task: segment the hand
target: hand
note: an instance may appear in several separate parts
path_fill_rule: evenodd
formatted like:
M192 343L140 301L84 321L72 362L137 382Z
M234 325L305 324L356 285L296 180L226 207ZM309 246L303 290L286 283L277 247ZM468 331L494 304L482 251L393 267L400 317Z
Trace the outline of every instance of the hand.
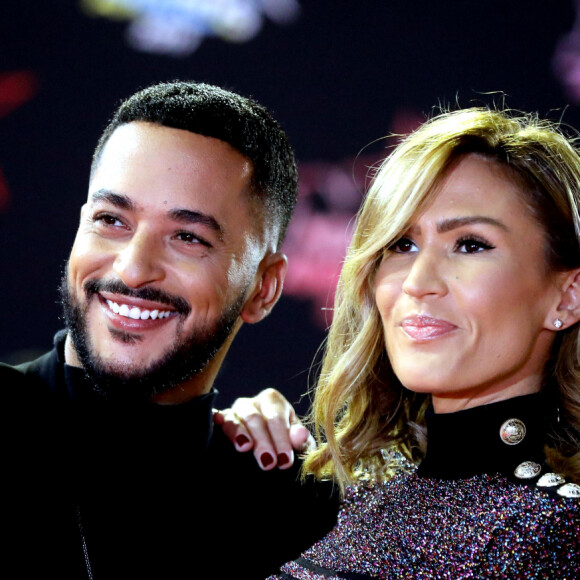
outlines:
M292 406L279 391L271 388L261 391L255 398L238 398L230 408L223 411L214 411L214 422L221 426L238 451L245 452L253 449L255 458L262 469L267 471L275 468L286 469L292 466L294 459L294 451L306 451L310 446L314 446L314 440L307 428L302 425Z

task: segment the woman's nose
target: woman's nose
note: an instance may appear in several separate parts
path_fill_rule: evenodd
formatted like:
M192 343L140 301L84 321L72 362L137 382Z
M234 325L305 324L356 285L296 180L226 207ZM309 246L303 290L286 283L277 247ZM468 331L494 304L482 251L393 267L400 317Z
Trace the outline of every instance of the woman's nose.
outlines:
M442 272L444 259L434 251L427 250L423 250L418 253L411 266L403 283L403 292L416 298L424 298L430 295L437 296L444 296L447 292L447 285Z

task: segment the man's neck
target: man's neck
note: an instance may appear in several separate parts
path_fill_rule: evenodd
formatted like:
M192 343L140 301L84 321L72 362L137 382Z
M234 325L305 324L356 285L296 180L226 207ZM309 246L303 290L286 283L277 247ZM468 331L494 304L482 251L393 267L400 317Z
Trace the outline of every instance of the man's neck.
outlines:
M165 392L155 395L151 400L155 403L161 405L174 405L186 403L196 397L206 394L211 391L214 382L228 348L224 348L203 370L190 379ZM64 353L65 364L73 367L82 368L82 365L72 341L70 334L68 334L65 340Z
M206 394L211 390L214 381L218 371L212 372L210 367L204 370L198 373L191 379L169 390L152 397L151 401L160 405L176 405L186 403L196 397Z

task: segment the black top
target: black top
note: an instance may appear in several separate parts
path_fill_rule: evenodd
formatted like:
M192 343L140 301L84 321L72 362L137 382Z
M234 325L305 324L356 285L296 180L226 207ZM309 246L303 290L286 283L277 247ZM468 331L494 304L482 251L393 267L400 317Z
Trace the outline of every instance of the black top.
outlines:
M262 472L251 454L238 454L219 429L212 430L211 410L217 393L213 392L176 407L144 404L108 403L92 390L81 370L63 364L64 335L57 335L55 350L40 359L16 368L0 365L0 386L5 394L3 427L7 444L5 470L8 486L3 521L11 539L2 558L3 566L21 570L10 577L75 579L154 578L237 578L241 568L244 578L263 578L323 535L334 523L338 500L330 490L312 482L300 486L297 467L286 471Z
M428 442L426 457L415 472L398 474L386 482L363 481L348 489L335 529L297 559L283 566L281 572L267 580L319 580L323 578L348 580L418 578L429 580L448 578L476 579L483 578L569 579L580 577L580 487L555 473L545 464L544 449L552 423L557 420L557 406L548 392L518 397L454 413L436 414L431 410L427 415Z
M538 393L513 398L452 413L435 414L432 407L426 412L426 422L428 435L427 452L418 469L418 474L423 477L431 477L447 479L456 479L486 473L500 473L512 477L517 466L525 461L534 461L545 466L544 451L549 422L554 419L556 404L550 401L548 393ZM525 430L508 445L501 437L502 425L511 419L519 421L511 427L517 430L517 425L523 425Z

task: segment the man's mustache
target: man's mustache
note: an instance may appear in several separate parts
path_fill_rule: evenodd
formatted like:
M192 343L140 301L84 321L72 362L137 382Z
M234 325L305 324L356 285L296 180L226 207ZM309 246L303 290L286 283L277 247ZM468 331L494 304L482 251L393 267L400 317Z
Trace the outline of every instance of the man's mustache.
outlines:
M157 302L171 307L177 311L180 315L187 316L191 311L191 306L184 298L167 293L159 289L147 287L136 289L131 288L126 285L120 280L106 280L95 279L87 281L83 286L87 297L97 293L107 292L144 300Z

